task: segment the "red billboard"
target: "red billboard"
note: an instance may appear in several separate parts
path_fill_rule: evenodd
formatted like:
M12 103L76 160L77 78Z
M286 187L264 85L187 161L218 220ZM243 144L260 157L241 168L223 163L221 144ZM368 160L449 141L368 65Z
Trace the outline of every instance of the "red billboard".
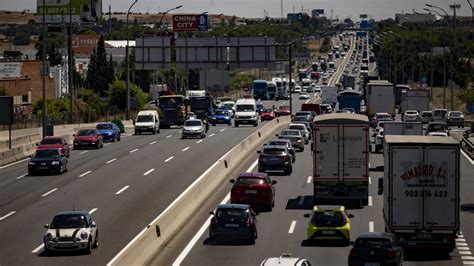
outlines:
M196 16L197 15L194 14L190 15L173 15L173 31L177 32L196 31L198 25L198 21Z

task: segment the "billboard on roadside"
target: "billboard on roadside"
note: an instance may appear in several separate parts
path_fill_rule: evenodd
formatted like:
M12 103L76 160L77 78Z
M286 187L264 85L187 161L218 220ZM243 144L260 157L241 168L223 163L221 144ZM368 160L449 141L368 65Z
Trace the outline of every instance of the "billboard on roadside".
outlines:
M173 31L176 32L186 32L203 31L207 31L208 29L208 18L207 14L201 14L197 15L193 14L175 14L177 15L173 15Z
M43 21L43 12L45 12L46 19L45 20L47 24L68 23L71 21L75 23L96 23L102 15L102 0L45 0L45 6L43 6L43 0L37 0L37 5L36 20L38 23Z

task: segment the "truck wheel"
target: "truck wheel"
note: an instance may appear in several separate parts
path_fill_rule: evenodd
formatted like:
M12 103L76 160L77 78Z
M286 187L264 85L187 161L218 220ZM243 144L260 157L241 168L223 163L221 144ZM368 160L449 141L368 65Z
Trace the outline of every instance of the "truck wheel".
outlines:
M255 124L254 122L254 127L257 127L258 126L258 122L256 122Z
M368 206L368 198L365 198L361 200L361 205L364 206Z
M239 125L236 121L234 124L235 127L239 127Z

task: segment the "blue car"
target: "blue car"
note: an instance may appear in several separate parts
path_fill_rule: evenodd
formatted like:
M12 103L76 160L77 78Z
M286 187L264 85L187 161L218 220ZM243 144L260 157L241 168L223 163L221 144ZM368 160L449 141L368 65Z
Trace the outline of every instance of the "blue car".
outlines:
M230 126L232 123L231 113L226 109L219 109L215 111L213 116L212 117L212 125L214 126L217 124L226 124Z
M261 114L265 108L263 104L259 103L260 104L256 104L256 107L259 114Z
M108 122L104 123L100 123L96 125L96 128L100 134L101 134L104 141L106 140L114 142L116 141L120 141L121 139L121 135L120 130L117 126L116 124Z

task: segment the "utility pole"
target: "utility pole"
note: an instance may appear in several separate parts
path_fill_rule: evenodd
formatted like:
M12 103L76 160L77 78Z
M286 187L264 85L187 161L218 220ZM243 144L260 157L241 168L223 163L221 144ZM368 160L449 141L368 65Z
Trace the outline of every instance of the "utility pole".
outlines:
M450 66L451 68L450 75L451 83L450 81L451 101L451 110L454 110L454 90L453 86L454 80L453 82L454 74L454 67L452 55L453 52L457 54L456 47L456 38L457 40L456 31L456 10L461 7L459 4L452 4L454 5L449 5L450 9L453 9L453 35L452 39L454 43L453 43L452 47L454 48L454 51L449 51L451 52L450 57Z
M281 18L283 19L284 18L283 5L283 0L281 0Z
M134 5L139 1L135 0L131 5L128 10L126 18L126 36L127 40L126 49L126 55L125 59L126 69L126 119L129 120L130 118L130 79L129 52L129 15L130 11Z
M42 28L43 38L42 57L43 55L42 62L42 114L42 137L44 138L46 135L46 15L45 17L46 11L46 5L45 0L42 0L43 9L42 20L43 23Z
M70 101L70 112L69 123L73 123L74 119L74 115L73 113L74 107L74 103L73 72L73 59L72 38L73 31L72 20L72 1L70 1L69 4L69 18L68 39L68 82Z

